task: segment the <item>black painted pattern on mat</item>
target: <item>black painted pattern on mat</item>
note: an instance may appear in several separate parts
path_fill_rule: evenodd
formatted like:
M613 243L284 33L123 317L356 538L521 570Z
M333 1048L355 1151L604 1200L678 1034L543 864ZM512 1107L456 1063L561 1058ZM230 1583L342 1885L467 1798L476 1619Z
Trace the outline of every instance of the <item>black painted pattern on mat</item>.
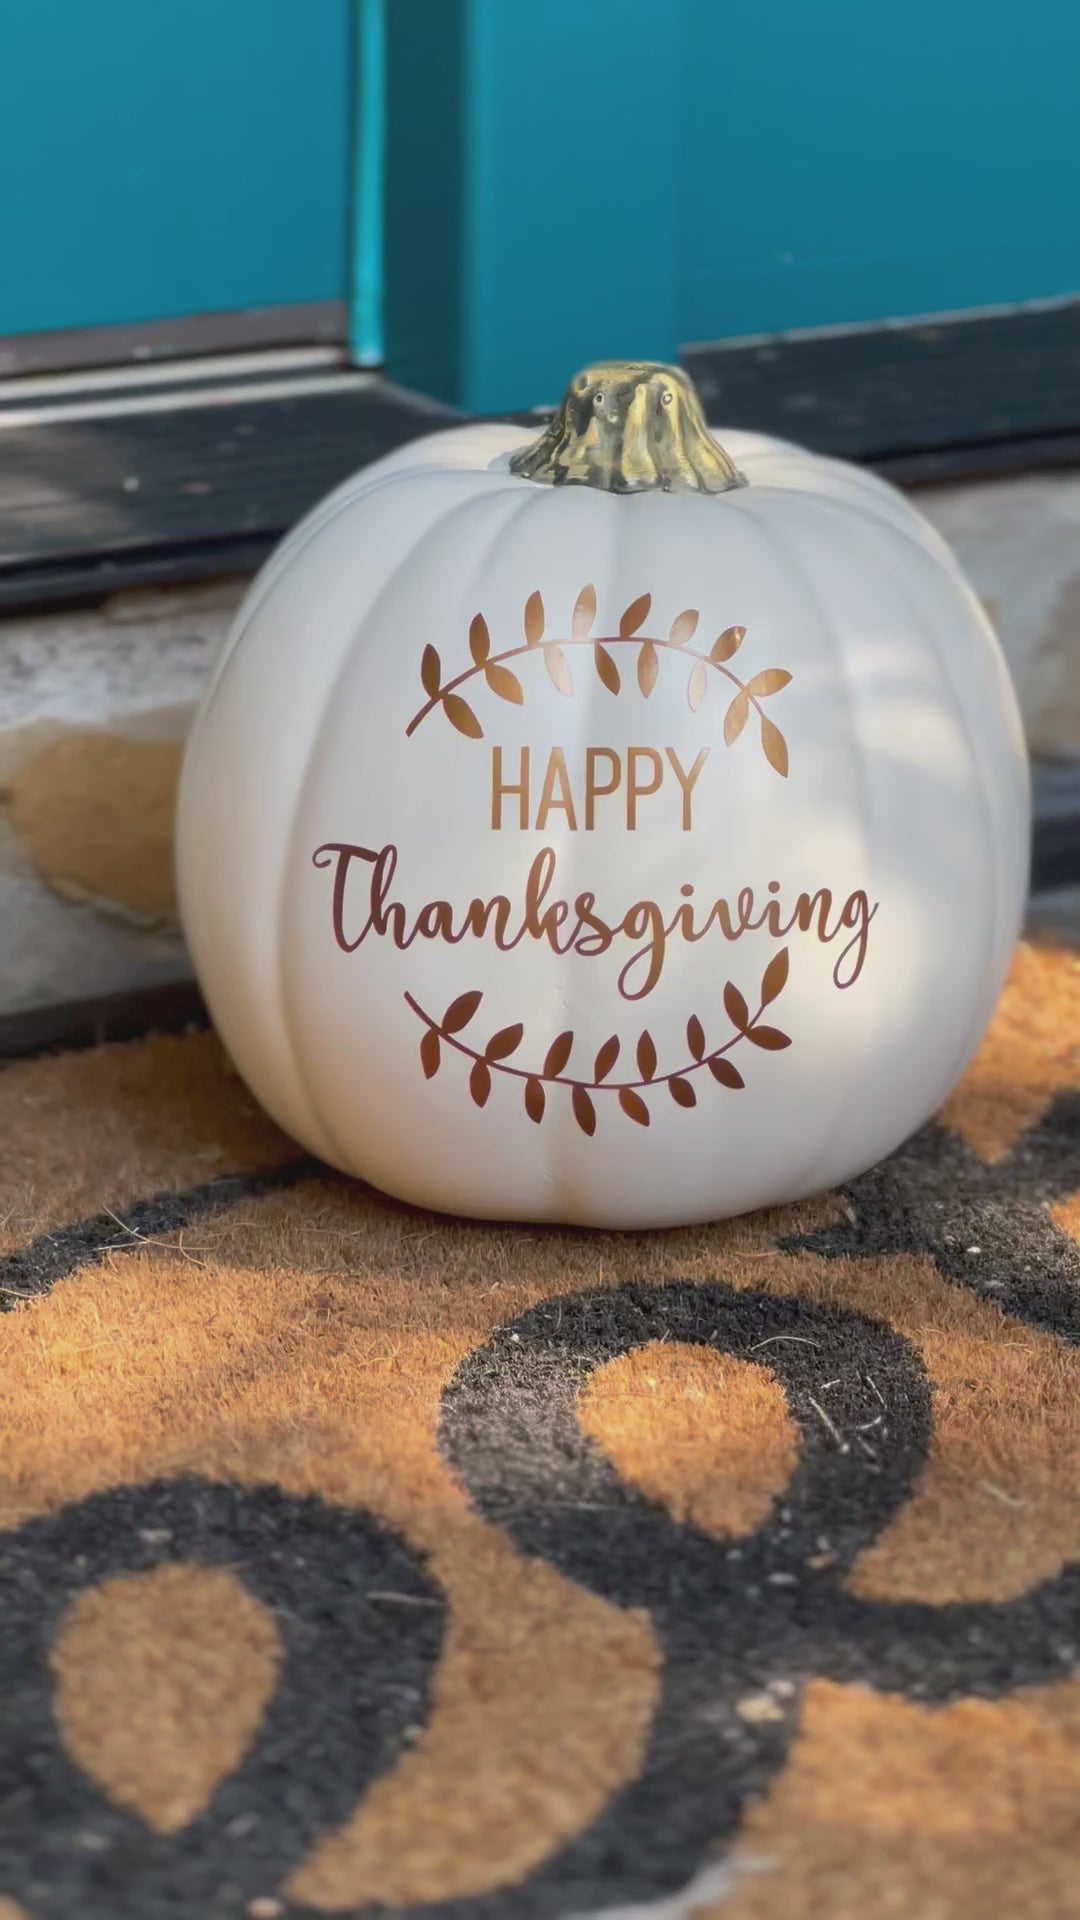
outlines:
M979 1294L1020 1320L1080 1344L1080 1247L1054 1225L1046 1208L1080 1188L1080 1091L1057 1096L1040 1123L1023 1135L1014 1150L997 1165L985 1166L961 1139L934 1126L924 1128L894 1154L845 1188L851 1217L836 1226L781 1241L782 1250L804 1249L830 1258L907 1252L929 1256L944 1277Z
M500 1896L466 1911L489 1920L562 1915L602 1889L603 1903L646 1901L676 1892L719 1844L733 1837L748 1799L762 1794L786 1760L805 1682L820 1676L936 1703L971 1695L994 1699L1018 1685L1061 1678L1074 1670L1080 1626L1080 1567L1013 1603L938 1606L864 1601L843 1591L843 1579L909 1494L930 1442L929 1390L918 1358L895 1330L854 1313L708 1284L666 1282L651 1289L630 1284L544 1303L500 1330L462 1364L444 1399L442 1443L480 1512L519 1546L615 1604L646 1608L664 1655L663 1695L640 1774L585 1835L540 1869L521 1900ZM651 1340L699 1343L744 1359L760 1358L762 1341L800 1432L799 1463L770 1521L734 1548L676 1521L618 1477L575 1418L576 1399L591 1370ZM836 1381L827 1409L837 1431L852 1434L884 1408L888 1439L875 1458L831 1435L810 1399L824 1376ZM749 1695L763 1696L781 1710L778 1720L746 1721L738 1706Z
M408 1910L418 1920L537 1920L675 1893L733 1835L747 1797L764 1789L785 1763L805 1682L818 1674L938 1702L972 1694L994 1699L1080 1667L1080 1569L1073 1567L1012 1603L938 1606L868 1602L841 1591L842 1575L903 1503L925 1458L930 1435L928 1383L913 1348L893 1329L860 1314L711 1285L676 1281L550 1299L500 1329L461 1364L445 1395L440 1440L476 1507L522 1549L618 1604L646 1607L664 1654L663 1688L641 1772L590 1827L515 1888ZM439 1606L412 1609L387 1627L371 1618L371 1584L407 1591L437 1600L406 1548L367 1515L279 1495L181 1480L101 1495L7 1535L0 1566L11 1633L1 1652L14 1677L0 1766L0 1884L22 1900L31 1920L163 1920L178 1914L241 1915L253 1893L275 1893L312 1838L348 1815L365 1780L391 1761L423 1707L442 1620ZM59 1607L82 1586L145 1562L145 1533L170 1532L165 1557L229 1565L280 1618L281 1595L300 1640L247 1761L219 1789L206 1815L166 1842L108 1805L64 1756L49 1713L45 1659ZM789 1242L827 1257L895 1252L928 1253L944 1275L1073 1342L1080 1336L1080 1250L1053 1226L1045 1207L1080 1187L1080 1096L1065 1095L999 1166L986 1169L960 1141L932 1127L848 1189L851 1221ZM800 1433L800 1459L768 1522L733 1547L681 1525L619 1478L575 1420L576 1394L596 1366L662 1335L747 1357L767 1352ZM217 1182L126 1211L128 1223L159 1233L243 1192L266 1192L314 1170L306 1162L248 1182ZM115 1239L116 1222L103 1217L35 1244L15 1270L40 1290ZM889 1450L841 1452L808 1400L824 1365L840 1382L829 1403L836 1424L854 1430L887 1401ZM256 1824L229 1828L225 1808L258 1809ZM767 1719L738 1712L747 1694L772 1703ZM108 1838L88 1857L75 1826ZM345 1649L351 1647L347 1704L340 1713ZM374 1744L358 1728L369 1713L381 1736ZM288 1915L315 1912L283 1900Z
M248 1490L191 1478L116 1489L25 1525L4 1543L0 1574L0 1887L19 1898L36 1920L139 1920L160 1915L243 1914L251 1897L265 1896L322 1832L348 1817L366 1785L393 1763L425 1716L430 1677L441 1646L445 1610L441 1596L408 1547L370 1516L266 1488ZM239 1767L218 1787L207 1809L177 1835L160 1835L107 1800L64 1753L51 1708L46 1659L63 1610L83 1590L120 1574L145 1572L169 1562L229 1568L272 1614L283 1648L282 1672L251 1749Z
M260 1198L326 1172L319 1162L306 1156L257 1174L221 1176L209 1182L182 1190L164 1191L125 1207L123 1213L102 1213L37 1237L28 1246L0 1258L0 1311L10 1307L16 1299L44 1295L59 1281L80 1267L100 1260L108 1253L130 1251L146 1240L182 1230L197 1219L246 1198Z

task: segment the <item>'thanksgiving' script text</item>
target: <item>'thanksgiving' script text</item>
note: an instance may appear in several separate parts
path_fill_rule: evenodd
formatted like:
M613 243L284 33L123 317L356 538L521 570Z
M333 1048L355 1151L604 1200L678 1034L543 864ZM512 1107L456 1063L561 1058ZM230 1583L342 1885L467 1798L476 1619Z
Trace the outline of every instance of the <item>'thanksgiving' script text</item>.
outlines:
M342 841L327 841L312 854L315 868L333 870L332 919L334 937L341 951L352 954L371 938L387 938L402 952L419 939L458 944L467 940L490 940L497 950L509 953L526 941L546 942L554 953L598 957L617 947L630 949L618 975L618 990L626 1000L641 1000L659 984L671 941L697 943L711 937L730 942L761 929L777 941L799 932L827 945L843 941L832 968L835 986L846 989L857 981L866 959L869 928L878 908L861 888L838 900L829 887L808 887L784 899L779 881L769 880L763 889L744 885L729 899L698 900L693 882L680 884L678 905L641 897L622 907L599 902L594 890L579 891L571 900L557 894L557 852L547 845L532 860L519 901L498 893L457 906L442 898L410 906L394 894L399 855L394 843L377 849Z

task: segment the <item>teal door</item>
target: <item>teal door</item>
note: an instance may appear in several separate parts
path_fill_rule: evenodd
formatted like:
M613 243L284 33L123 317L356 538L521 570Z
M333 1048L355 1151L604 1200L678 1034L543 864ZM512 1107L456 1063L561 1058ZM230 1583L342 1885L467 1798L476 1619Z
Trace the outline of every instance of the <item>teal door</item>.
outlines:
M347 289L350 65L349 0L36 0L6 0L0 58L0 336L124 326L187 316L345 301Z
M1080 10L1072 0L914 0L892 7L861 0L778 0L770 7L726 0L389 0L386 340L389 363L401 378L482 412L554 400L570 370L596 357L672 357L687 345L804 328L876 323L1061 298L1080 293L1080 224L1074 211L1076 76L1080 68Z
M1080 10L1068 0L914 0L904 9L868 6L864 0L780 0L770 9L688 0L3 0L0 79L0 366L20 363L10 339L217 315L237 316L227 344L260 339L267 310L320 314L362 365L381 359L402 383L484 412L554 400L569 369L599 356L672 358L692 343L1054 300L1080 292L1080 230L1070 201Z

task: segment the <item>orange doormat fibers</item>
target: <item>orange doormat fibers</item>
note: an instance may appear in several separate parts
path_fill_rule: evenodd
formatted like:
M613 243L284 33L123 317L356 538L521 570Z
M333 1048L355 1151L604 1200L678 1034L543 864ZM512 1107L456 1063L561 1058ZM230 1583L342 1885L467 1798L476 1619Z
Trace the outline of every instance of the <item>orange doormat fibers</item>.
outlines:
M419 1214L314 1167L258 1113L210 1035L160 1038L16 1065L1 1074L4 1436L0 1454L0 1916L12 1920L403 1913L429 1920L559 1920L568 1915L745 1920L982 1920L985 1914L1080 1920L1080 980L1075 956L1024 946L985 1047L936 1125L841 1194L710 1228L629 1236L453 1224Z

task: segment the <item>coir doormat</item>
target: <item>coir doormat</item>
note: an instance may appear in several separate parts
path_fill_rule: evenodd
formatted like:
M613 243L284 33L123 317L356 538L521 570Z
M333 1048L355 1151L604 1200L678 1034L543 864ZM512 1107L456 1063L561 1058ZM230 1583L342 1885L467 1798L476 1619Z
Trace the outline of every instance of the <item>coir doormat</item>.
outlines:
M0 1320L0 1912L5 1920L106 1920L404 1913L418 1920L540 1920L605 1913L623 1920L838 1920L1080 1917L1080 969L1074 956L1022 948L990 1038L939 1122L841 1194L709 1229L630 1236L456 1225L410 1211L308 1163L257 1112L209 1035L154 1039L15 1066L1 1076L5 1316Z

